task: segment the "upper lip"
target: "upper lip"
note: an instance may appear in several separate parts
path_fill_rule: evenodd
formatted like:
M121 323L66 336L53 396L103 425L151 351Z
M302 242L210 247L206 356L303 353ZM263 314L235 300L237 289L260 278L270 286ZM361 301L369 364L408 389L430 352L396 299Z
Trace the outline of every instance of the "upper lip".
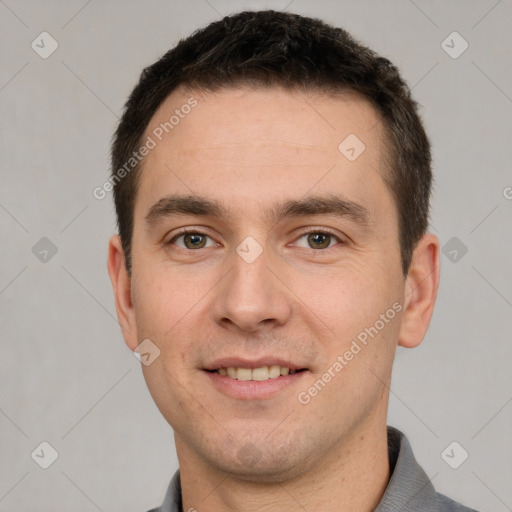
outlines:
M278 365L282 367L287 367L292 370L306 369L305 365L296 364L285 358L281 358L273 356L267 356L254 359L239 357L231 357L219 358L205 366L204 370L217 370L220 368L236 367L234 368L248 368L253 369L267 366Z

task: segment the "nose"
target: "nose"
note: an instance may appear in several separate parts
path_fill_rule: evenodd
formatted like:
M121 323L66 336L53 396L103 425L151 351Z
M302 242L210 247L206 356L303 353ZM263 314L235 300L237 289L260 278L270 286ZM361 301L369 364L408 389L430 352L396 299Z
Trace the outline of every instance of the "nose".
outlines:
M278 265L270 261L265 249L254 261L247 262L235 251L232 256L232 267L216 289L216 295L212 304L214 319L221 327L252 332L270 329L274 327L284 325L289 319L292 311L291 302L292 294L285 284L284 276L280 276Z

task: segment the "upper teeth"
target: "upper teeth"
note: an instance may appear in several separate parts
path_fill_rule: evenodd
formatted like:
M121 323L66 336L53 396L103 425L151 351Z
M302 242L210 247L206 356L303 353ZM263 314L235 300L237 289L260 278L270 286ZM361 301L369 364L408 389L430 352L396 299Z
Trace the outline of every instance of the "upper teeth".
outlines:
M294 373L297 371L295 370L291 370L287 367L281 367L278 365L272 365L253 369L247 368L239 368L231 367L218 369L217 371L220 375L227 376L233 379L248 381L248 380L263 381Z

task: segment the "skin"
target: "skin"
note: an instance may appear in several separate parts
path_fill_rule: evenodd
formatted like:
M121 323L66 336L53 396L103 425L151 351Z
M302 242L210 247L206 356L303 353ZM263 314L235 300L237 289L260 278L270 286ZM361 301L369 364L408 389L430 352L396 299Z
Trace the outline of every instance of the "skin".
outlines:
M133 351L147 337L159 348L160 356L150 365L142 367L147 385L162 414L174 429L185 511L277 510L370 511L376 507L390 478L387 450L386 420L392 365L397 345L415 348L423 339L431 318L439 283L439 240L428 233L416 245L408 275L402 274L396 206L382 178L385 143L378 115L367 101L352 95L327 96L316 93L293 93L276 88L252 90L242 87L211 92L176 90L162 103L146 130L145 138L193 95L199 104L146 156L135 206L131 279L126 272L119 236L110 238L108 268L114 290L117 312L127 346ZM203 368L216 357L237 356L251 358L277 354L308 370L280 393L264 400L234 399L212 386ZM357 203L369 212L366 224L328 214L307 215L271 221L264 213L273 203L329 193ZM221 201L229 211L230 218L192 215L168 217L150 227L145 218L151 207L167 194L194 194ZM305 406L296 397L320 378L363 330L374 324L396 302L402 310ZM351 132L364 142L366 149L355 161L349 161L337 147ZM235 250L248 235L254 238L264 251L249 264ZM169 244L182 226L206 236L196 249L182 237ZM322 228L334 231L324 245L303 232L322 233ZM243 457L243 446L258 454L254 463Z

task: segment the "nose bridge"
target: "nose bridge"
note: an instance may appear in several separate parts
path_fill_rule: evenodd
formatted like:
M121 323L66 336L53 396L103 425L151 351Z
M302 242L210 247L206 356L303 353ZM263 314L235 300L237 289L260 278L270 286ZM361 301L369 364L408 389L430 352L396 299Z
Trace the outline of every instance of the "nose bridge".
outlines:
M216 322L234 324L243 330L252 331L258 330L264 325L272 324L279 325L286 322L290 313L290 299L279 279L274 275L275 270L271 268L273 262L269 250L264 249L254 238L248 237L234 251L231 258L231 271L227 274L215 303L214 313Z

